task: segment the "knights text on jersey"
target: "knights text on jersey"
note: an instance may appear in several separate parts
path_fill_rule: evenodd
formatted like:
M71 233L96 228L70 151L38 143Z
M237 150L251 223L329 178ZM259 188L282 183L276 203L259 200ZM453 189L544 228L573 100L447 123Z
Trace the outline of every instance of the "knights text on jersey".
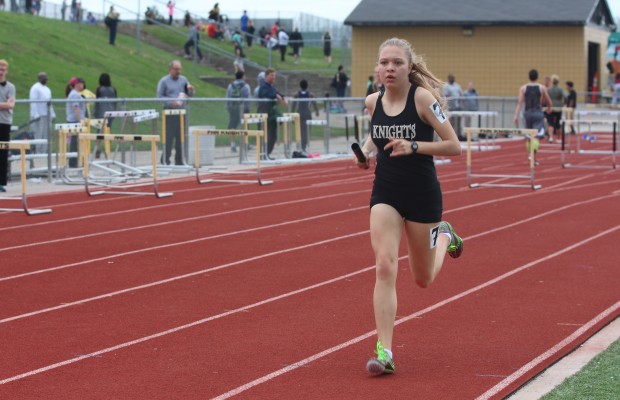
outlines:
M382 95L379 95L371 121L371 137L377 149L377 167L375 173L375 185L382 187L401 190L407 192L424 192L439 185L432 155L413 154L406 156L390 157L391 150L385 151L384 146L389 142L389 138L396 138L420 142L432 142L434 138L434 129L429 125L423 122L417 112L414 98L417 87L412 85L410 89L404 110L396 116L389 116L385 114L382 105Z

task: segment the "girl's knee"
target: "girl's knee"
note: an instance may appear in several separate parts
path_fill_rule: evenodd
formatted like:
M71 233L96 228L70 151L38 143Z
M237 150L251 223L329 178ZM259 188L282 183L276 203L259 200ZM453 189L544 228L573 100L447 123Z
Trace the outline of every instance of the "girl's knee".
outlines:
M415 276L415 281L418 286L422 288L426 288L430 286L433 282L434 280L432 277L428 276Z
M393 260L389 258L378 258L376 266L376 274L377 280L395 280L397 269L397 260Z

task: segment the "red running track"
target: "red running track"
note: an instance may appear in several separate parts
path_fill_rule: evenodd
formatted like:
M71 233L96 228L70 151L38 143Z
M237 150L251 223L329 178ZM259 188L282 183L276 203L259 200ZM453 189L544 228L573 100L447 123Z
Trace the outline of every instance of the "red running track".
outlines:
M405 245L401 249L401 275L398 281L399 307L394 339L397 374L373 379L363 370L376 341L372 311L374 271L368 232L368 201L373 172L358 170L349 160L278 167L263 170L263 178L276 181L272 186L225 184L199 185L188 179L159 183L162 190L175 192L172 198L113 196L89 198L83 191L31 197L31 207L53 207L53 214L30 217L14 213L0 215L0 355L0 398L41 399L90 399L321 398L356 399L379 391L386 398L464 399L503 398L578 345L620 314L620 297L615 244L620 240L620 220L617 208L620 191L620 176L617 170L561 169L558 146L543 145L535 178L544 188L538 191L520 188L466 188L464 156L437 167L444 192L445 219L452 222L466 242L462 258L448 261L435 283L428 290L416 287L408 272ZM474 153L474 166L478 172L518 174L528 167L522 143L504 144L502 150Z

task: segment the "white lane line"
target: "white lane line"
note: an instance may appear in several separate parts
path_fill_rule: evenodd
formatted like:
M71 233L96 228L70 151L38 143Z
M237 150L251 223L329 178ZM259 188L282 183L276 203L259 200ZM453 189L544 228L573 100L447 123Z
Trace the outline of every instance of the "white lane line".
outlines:
M216 197L203 198L195 200L190 200L142 207L123 210L118 210L105 213L91 214L50 221L45 221L5 227L0 227L0 232L55 224L78 221L97 218L103 218L108 216L143 211L148 211L195 204L246 197L259 196L271 196L277 193L297 192L301 190L311 190L316 189L309 185L303 185L290 188L270 190L268 191L257 191L245 193L239 193ZM63 205L78 205L87 204L92 205L92 203L103 201L109 201L126 200L126 197L114 197L101 200L91 200L83 202L69 203ZM60 205L51 205L56 208ZM194 191L193 188L187 191Z
M396 326L446 305L501 281L509 277L543 262L568 252L601 237L620 229L619 225L589 238L566 247L556 252L528 263L511 271L461 293L444 300L408 316L398 319L395 323ZM214 400L224 400L243 392L293 370L306 365L324 356L364 340L375 335L377 331L371 331L307 358L294 363L284 368L275 371L262 377L247 383L214 398Z
M296 251L358 236L368 234L370 231L362 231L349 234L328 239L282 250L267 253L232 262L201 270L153 282L100 295L71 302L63 303L57 306L38 310L2 319L0 319L0 324L9 322L45 313L108 298L126 293L161 285L210 272L228 268L265 258Z
M67 302L57 306L38 310L2 319L0 319L0 324L41 314L74 306L119 295L130 292L164 284L183 279L204 273L210 272L255 260L279 254L295 251L317 245L331 242L365 234L370 231L366 231L358 232L301 246L253 257L247 259L218 266L153 282L146 284L120 290L72 302ZM473 235L464 238L464 240L469 240L494 233L503 230L572 208L614 197L616 195L608 195L570 204L524 219ZM296 223L296 221L281 224Z
M562 349L569 345L593 327L609 316L615 313L620 307L620 301L619 301L601 313L551 348L523 366L518 370L478 397L476 400L485 400L489 399L530 371L547 359L555 355Z
M89 234L85 234L69 237L60 238L56 239L29 243L0 248L0 252L5 251L15 250L38 246L90 238L105 235L111 235L138 230L164 226L211 218L219 217L232 214L258 210L265 209L271 209L275 207L283 206L306 202L312 202L323 199L326 199L369 192L366 190L361 191L347 192L309 198L305 198L294 200L249 207L231 210L209 214L162 222L135 226L127 228L97 232Z
M157 338L217 319L282 299L342 280L374 269L374 265L355 272L294 291L277 296L246 306L220 314L141 338L67 360L0 380L0 385L11 382L77 362L86 358L95 357L109 352ZM620 225L575 243L547 256L540 258L463 292L396 321L395 326L399 325L485 288L536 265L573 250L583 245L620 229ZM287 372L294 370L328 354L364 340L374 335L377 331L371 331L300 361L294 363L282 369L273 372L263 377L248 383L221 395L217 399L225 399L272 379ZM407 257L403 256L399 260Z

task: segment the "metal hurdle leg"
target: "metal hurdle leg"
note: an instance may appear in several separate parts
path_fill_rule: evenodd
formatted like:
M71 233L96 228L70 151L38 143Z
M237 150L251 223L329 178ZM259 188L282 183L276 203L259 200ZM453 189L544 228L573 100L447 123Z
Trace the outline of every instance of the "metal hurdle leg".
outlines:
M472 134L486 134L506 136L511 135L528 136L531 144L537 132L535 129L515 129L493 128L465 128L465 132L467 137L467 183L470 188L481 187L485 186L490 187L528 187L534 190L539 190L542 186L535 183L535 177L534 172L535 168L534 153L534 146L530 145L529 175L493 174L475 174L471 172L472 161L471 140ZM475 177L483 178L518 179L529 179L530 185L520 184L483 183L473 183L471 179Z
M258 140L260 136L264 135L264 131L260 130L236 130L198 129L194 129L193 134L194 132L196 143L196 150L194 162L194 166L197 182L201 184L205 183L218 182L247 183L257 183L262 186L272 184L273 180L262 180L260 168L261 160L261 140ZM242 171L208 171L212 174L225 174L234 175L249 174L256 175L256 180L228 179L200 179L200 161L199 148L198 144L200 135L236 135L245 137L252 136L257 137L256 144L256 172Z
M37 215L51 213L52 209L32 209L28 207L26 192L26 150L30 149L31 144L27 141L14 141L10 142L0 142L0 149L7 150L17 149L20 151L21 173L21 198L0 197L0 200L21 200L22 204L22 208L0 208L0 211L7 212L24 212L28 215Z

